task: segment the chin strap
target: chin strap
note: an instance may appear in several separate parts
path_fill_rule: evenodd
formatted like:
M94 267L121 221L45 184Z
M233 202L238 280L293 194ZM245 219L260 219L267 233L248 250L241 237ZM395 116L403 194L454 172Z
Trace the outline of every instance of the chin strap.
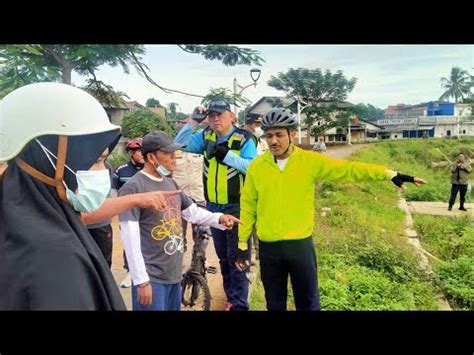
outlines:
M7 163L3 163L3 164L0 163L0 182L2 182L6 174L7 168L8 168L8 164ZM3 165L4 164L4 167Z
M22 170L29 175L39 180L44 183L49 185L55 187L57 192L60 199L67 203L66 191L63 182L65 164L67 149L67 136L61 136L59 137L57 158L55 175L54 179L37 170L20 158L18 156L15 160L16 165Z

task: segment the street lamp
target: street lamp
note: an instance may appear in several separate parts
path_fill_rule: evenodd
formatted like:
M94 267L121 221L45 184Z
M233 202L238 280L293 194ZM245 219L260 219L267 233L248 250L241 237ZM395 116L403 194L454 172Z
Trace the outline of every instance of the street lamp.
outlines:
M304 102L299 96L296 98L297 102L297 110L298 130L298 144L302 145L301 144L301 113L304 108L306 108L307 104L308 103ZM309 135L309 131L310 129L308 126L307 135ZM300 105L303 104L304 106Z
M261 70L257 68L254 68L250 70L250 75L253 82L251 84L244 86L239 85L236 78L235 77L233 81L233 85L234 99L237 94L239 95L247 88L251 86L257 86L257 82L259 79L261 74ZM237 107L235 101L234 104L234 112L237 116ZM240 89L238 92L238 88Z

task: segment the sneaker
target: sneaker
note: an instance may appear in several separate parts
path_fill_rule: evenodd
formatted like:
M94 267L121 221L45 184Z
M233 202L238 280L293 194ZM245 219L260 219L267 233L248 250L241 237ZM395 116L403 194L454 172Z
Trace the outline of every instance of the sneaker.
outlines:
M224 310L226 311L230 311L232 307L232 304L228 302L227 303Z
M448 209L448 211L451 211L452 210L452 206L449 206Z
M120 285L120 287L125 288L130 288L131 286L131 278L130 273L127 273L127 275L122 281Z
M463 211L467 211L467 209L463 207L460 207L459 210Z

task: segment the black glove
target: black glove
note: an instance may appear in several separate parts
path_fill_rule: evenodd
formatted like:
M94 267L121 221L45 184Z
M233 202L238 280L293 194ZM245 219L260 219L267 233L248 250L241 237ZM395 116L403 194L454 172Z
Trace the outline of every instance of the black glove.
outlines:
M206 118L207 114L207 110L200 111L199 108L195 108L192 114L192 119L199 123L200 123Z
M414 178L415 177L398 173L397 174L396 176L392 178L392 181L396 186L401 187L404 182L409 182L414 183Z
M248 260L248 250L245 251L238 248L236 254L236 261L239 265L244 273L248 271L250 267L250 263Z
M216 147L215 155L216 159L220 162L224 162L223 161L229 150L227 141L223 141L225 142L218 143Z

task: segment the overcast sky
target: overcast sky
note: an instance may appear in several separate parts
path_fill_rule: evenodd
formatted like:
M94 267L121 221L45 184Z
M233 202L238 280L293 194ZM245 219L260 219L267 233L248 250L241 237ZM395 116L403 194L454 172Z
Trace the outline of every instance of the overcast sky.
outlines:
M402 103L413 104L438 99L442 92L440 78L448 75L454 65L474 73L474 46L470 45L257 45L242 45L258 50L266 62L260 67L262 74L257 86L246 89L243 94L253 102L264 96L283 96L283 93L271 88L266 84L272 75L299 67L328 69L332 71L342 70L347 77L357 77L357 83L347 100L353 103L369 103L383 109L392 104ZM252 82L249 75L250 66L227 67L217 61L209 61L198 55L184 52L175 45L145 45L147 51L142 61L151 69L150 76L158 83L166 87L203 95L207 94L211 88L224 87L232 89L233 77L237 78L239 84L246 85ZM97 77L117 90L125 92L130 98L144 104L148 98L153 97L159 100L161 104L176 102L181 106L178 110L189 113L200 103L200 99L179 94L167 94L150 84L132 68L130 75L124 74L120 67L113 68L104 65L97 73ZM73 83L81 86L85 80L74 73Z

